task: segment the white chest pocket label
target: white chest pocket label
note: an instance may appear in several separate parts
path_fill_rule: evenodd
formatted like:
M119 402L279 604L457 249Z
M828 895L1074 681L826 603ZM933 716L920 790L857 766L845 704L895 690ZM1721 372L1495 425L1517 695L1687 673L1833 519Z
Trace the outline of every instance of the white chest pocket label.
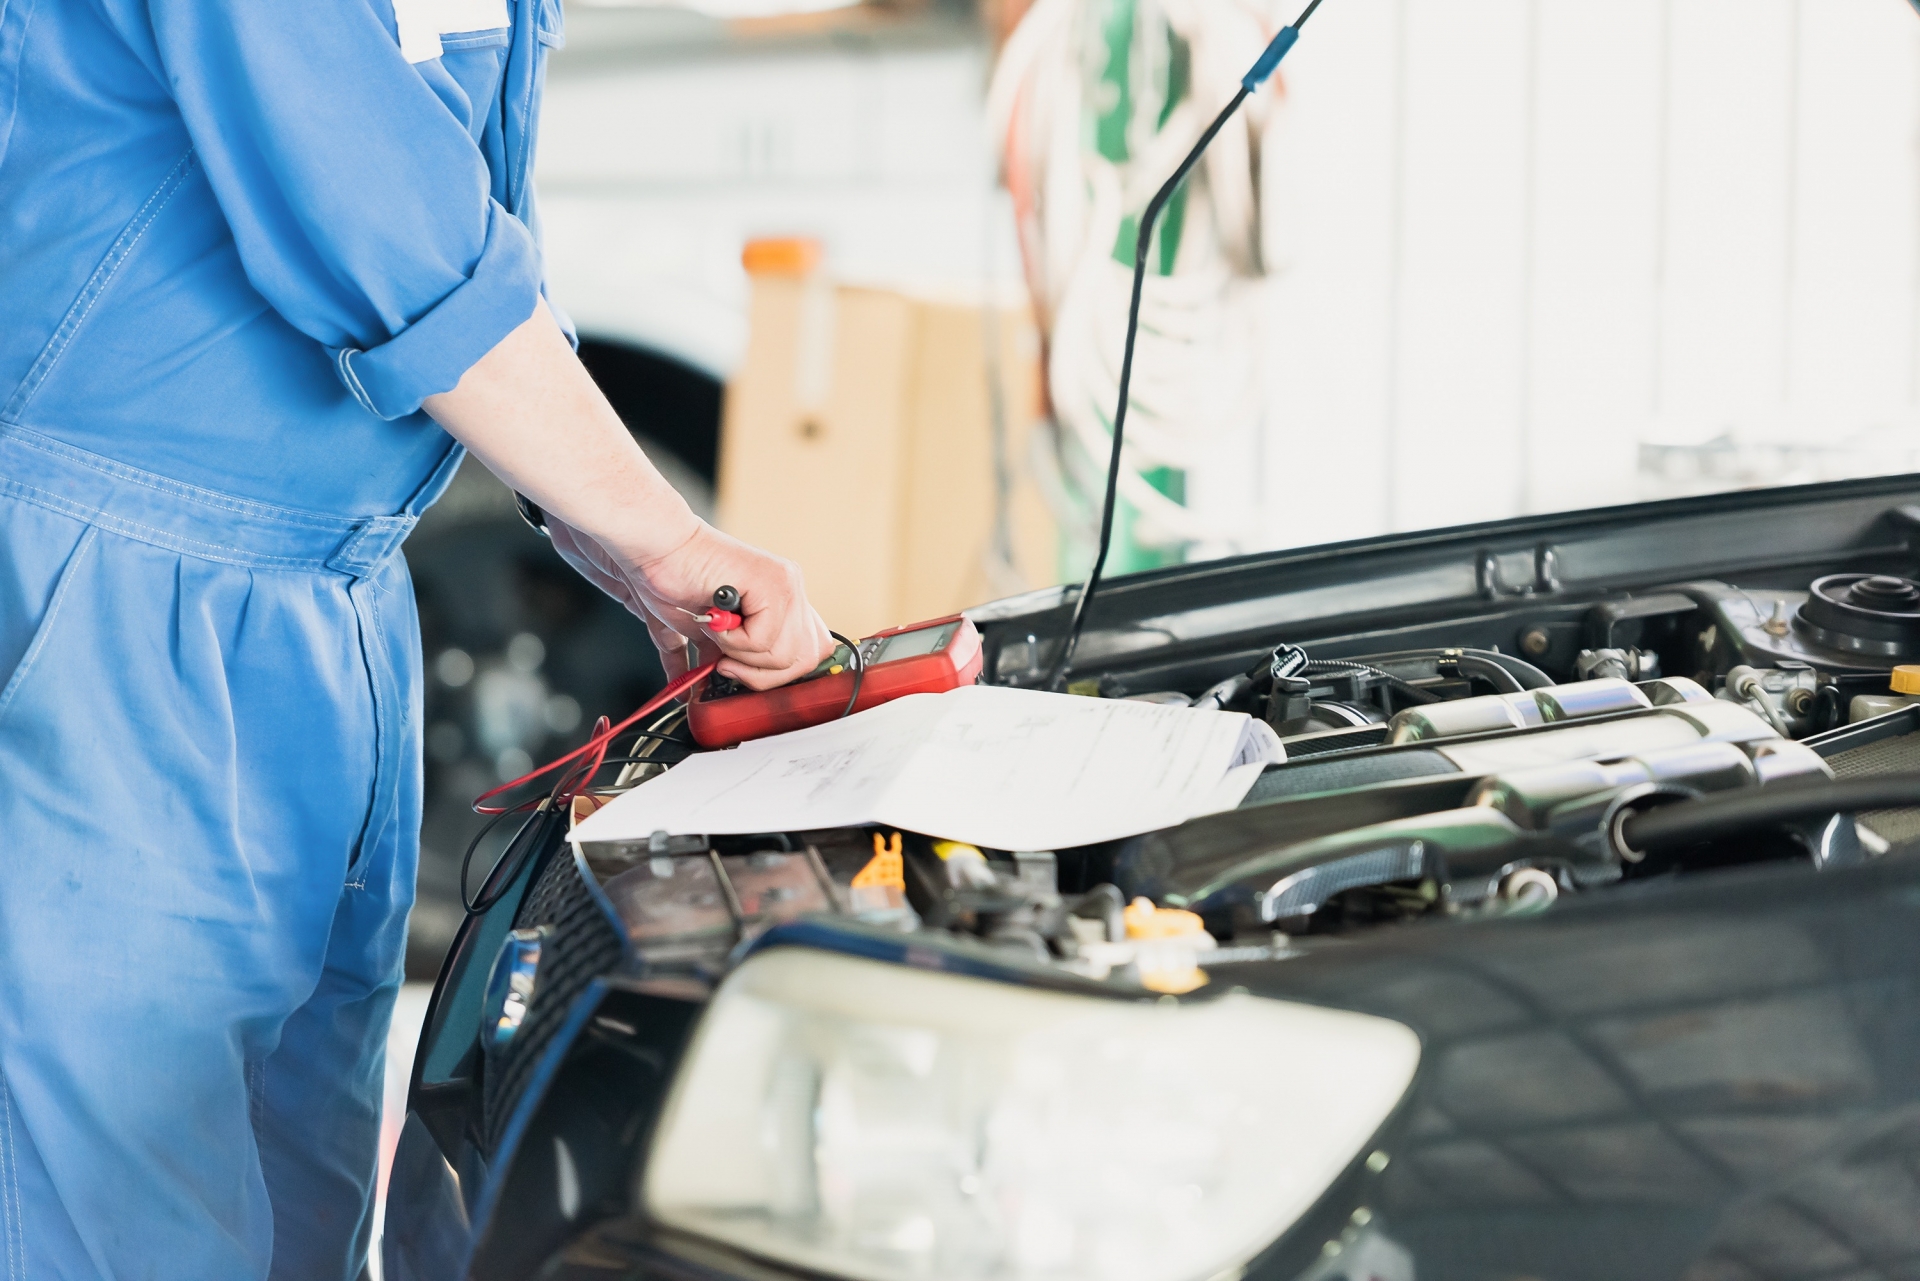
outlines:
M393 0L402 54L410 64L442 57L441 35L446 34L497 29L511 24L507 0Z

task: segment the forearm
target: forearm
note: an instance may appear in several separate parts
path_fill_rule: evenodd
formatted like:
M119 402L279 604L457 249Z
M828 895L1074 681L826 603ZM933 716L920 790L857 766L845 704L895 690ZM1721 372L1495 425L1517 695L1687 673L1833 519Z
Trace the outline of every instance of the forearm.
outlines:
M543 509L642 565L665 555L692 537L701 524L681 497L652 466L574 354L545 304L467 371L453 390L426 398L426 411L498 476Z
M669 673L685 669L684 637L693 634L721 655L720 672L765 689L809 671L833 646L826 626L807 603L798 568L716 531L697 518L643 454L573 353L545 304L468 370L453 390L426 398L426 410L500 477L547 512L555 551L646 622ZM732 585L741 593L744 626L717 634L691 621L719 585Z

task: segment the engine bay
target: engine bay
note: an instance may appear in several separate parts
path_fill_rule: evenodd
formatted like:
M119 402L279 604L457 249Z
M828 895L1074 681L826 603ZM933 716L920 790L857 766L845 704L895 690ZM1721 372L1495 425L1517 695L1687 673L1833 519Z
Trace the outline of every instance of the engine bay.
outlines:
M1334 945L1355 932L1417 922L1539 912L1562 897L1737 865L1793 861L1822 870L1868 861L1920 834L1914 811L1810 812L1662 831L1638 821L1664 807L1705 797L1771 796L1812 784L1900 771L1920 741L1920 623L1920 583L1890 574L1824 573L1797 591L1705 580L1600 597L1571 613L1563 600L1537 618L1509 608L1494 624L1513 639L1488 643L1486 616L1459 621L1460 644L1366 650L1349 637L1277 637L1251 661L1219 653L1176 667L1108 671L1075 680L1071 693L1247 713L1271 726L1285 750L1235 809L1129 839L1061 850L992 850L872 827L729 837L668 836L582 845L586 866L653 982L705 988L720 977L739 944L774 926L819 913L992 951L996 959L1177 994L1204 986L1217 966ZM650 725L611 793L669 769L692 745L673 741L681 711ZM989 672L1019 671L1019 643L1000 638Z

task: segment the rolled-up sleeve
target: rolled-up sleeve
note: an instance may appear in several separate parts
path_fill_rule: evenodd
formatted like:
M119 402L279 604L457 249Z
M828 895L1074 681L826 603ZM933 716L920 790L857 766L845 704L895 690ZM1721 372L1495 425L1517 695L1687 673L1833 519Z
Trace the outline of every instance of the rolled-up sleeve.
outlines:
M388 419L416 411L425 397L451 389L470 366L533 313L541 292L540 256L527 226L492 198L485 159L466 126L403 55L377 0L310 0L292 5L251 0L149 0L156 46L192 142L231 229L248 279L286 321L330 350L340 379L367 410Z

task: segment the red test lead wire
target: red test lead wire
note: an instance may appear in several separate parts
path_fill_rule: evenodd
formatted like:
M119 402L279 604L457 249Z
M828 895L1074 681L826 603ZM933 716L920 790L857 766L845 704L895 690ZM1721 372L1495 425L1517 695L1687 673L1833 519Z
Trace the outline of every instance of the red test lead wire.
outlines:
M607 748L613 739L644 717L656 711L672 700L682 697L715 671L717 662L709 662L676 678L640 708L617 724L603 729L604 717L586 743L570 752L522 776L485 791L474 800L472 807L475 813L489 816L503 814L516 807L487 805L490 800L590 754L594 756L594 769L604 760ZM591 779L594 771L576 771L563 781L570 785L565 796L555 798L564 801Z

